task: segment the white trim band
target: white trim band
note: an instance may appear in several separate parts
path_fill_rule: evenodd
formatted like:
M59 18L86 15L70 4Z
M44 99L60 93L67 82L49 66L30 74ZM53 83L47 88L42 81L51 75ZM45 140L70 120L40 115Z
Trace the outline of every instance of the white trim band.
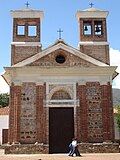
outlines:
M42 46L41 42L11 42L11 45L22 46L40 46L41 47Z
M79 42L79 45L109 45L109 42L98 42L88 41L90 42L86 41L88 42L84 41L83 42Z

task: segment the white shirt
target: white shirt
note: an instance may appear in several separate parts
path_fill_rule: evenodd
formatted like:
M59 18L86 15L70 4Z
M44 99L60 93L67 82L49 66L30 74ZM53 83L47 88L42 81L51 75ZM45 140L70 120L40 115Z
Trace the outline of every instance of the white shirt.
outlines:
M72 141L72 146L75 147L77 146L77 141L75 140Z

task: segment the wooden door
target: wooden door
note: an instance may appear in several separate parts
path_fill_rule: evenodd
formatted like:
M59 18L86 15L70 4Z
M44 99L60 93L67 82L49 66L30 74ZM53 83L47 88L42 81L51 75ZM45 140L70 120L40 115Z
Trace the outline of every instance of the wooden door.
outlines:
M4 144L8 143L8 129L2 129L2 144Z
M49 153L67 153L69 151L69 147L68 146L74 136L74 113L73 108L69 108L65 107L67 108L50 108L49 111Z

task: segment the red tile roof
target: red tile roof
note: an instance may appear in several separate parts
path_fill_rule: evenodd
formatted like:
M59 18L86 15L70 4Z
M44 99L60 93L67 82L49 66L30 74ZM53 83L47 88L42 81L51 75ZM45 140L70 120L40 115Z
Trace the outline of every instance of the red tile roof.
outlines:
M9 106L1 108L0 109L0 115L9 115Z

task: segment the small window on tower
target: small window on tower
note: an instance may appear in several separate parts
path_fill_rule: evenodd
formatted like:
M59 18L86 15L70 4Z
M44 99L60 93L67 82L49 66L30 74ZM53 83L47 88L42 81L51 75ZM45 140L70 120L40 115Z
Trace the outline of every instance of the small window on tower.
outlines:
M25 35L25 25L17 25L17 35Z
M102 27L102 21L95 21L94 25L94 29L95 35L102 35L103 34Z
M28 28L28 36L36 36L37 34L37 29L36 25L29 25Z
M84 22L84 35L91 35L92 33L92 31L91 22Z

